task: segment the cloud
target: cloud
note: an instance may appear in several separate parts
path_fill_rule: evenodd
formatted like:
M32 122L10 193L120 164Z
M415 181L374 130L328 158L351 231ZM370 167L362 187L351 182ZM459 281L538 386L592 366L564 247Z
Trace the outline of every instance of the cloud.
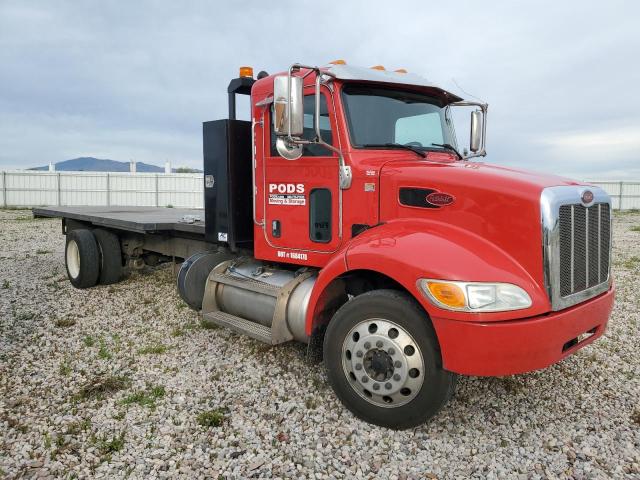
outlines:
M488 161L580 177L612 175L634 170L635 156L628 135L635 135L640 101L634 87L640 83L640 67L632 61L640 50L640 36L635 32L640 6L628 1L582 2L578 5L550 1L481 3L469 1L442 3L411 1L396 3L365 1L344 2L334 7L309 1L262 2L200 1L187 2L155 1L90 3L4 0L0 9L0 168L32 166L88 155L161 164L166 160L195 167L201 166L201 122L226 116L226 87L240 65L253 65L256 71L279 72L295 61L320 64L339 58L364 66L379 64L418 73L456 93L462 93L457 85L490 103ZM467 139L467 119L457 129L461 142ZM603 135L598 145L584 149L585 141L593 141Z
M562 175L593 179L601 178L606 179L619 179L640 178L640 161L638 161L638 152L640 152L640 124L616 128L610 127L604 129L581 131L571 131L552 134L548 136L532 140L532 144L537 144L546 157L554 161L556 168Z
M570 153L577 154L583 157L600 157L603 155L622 155L633 154L640 150L640 125L621 128L611 128L603 130L572 132L567 132L563 134L557 134L551 137L539 140L540 143L551 147L560 153Z

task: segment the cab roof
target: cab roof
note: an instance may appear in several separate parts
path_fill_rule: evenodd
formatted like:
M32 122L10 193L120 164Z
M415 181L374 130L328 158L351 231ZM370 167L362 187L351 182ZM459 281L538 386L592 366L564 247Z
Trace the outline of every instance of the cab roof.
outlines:
M320 68L321 71L331 74L334 78L343 82L371 83L404 86L412 87L418 90L422 88L438 92L445 100L445 104L449 104L455 102L463 100L462 98L429 81L429 80L416 74L398 72L341 64L330 64ZM268 101L272 100L272 96L273 77L280 75L287 75L286 71L263 77L257 80L252 91L254 92L258 91L269 96L269 97L262 101Z
M399 72L341 64L331 64L329 67L321 69L331 74L337 79L345 81L371 82L432 88L442 91L445 96L449 99L448 103L462 100L462 98L450 92L422 77L416 74Z

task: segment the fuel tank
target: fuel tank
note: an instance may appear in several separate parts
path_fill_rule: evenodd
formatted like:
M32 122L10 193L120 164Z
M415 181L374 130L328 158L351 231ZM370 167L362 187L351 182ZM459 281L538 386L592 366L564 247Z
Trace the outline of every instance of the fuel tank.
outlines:
M303 269L291 270L274 267L252 258L241 258L234 261L221 271L210 274L209 281L218 282L214 289L216 306L221 311L268 327L272 326L279 302L287 302L284 311L286 324L294 339L306 343L308 338L305 332L305 320L311 292L317 278L315 271L311 275ZM305 273L305 277L299 276Z

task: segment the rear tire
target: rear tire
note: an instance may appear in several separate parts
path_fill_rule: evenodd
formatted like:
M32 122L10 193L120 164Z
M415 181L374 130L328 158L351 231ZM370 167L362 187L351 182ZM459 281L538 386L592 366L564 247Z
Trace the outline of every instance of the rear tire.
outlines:
M331 385L343 404L358 417L373 424L395 429L405 429L420 425L436 414L452 396L456 378L454 374L443 369L437 338L428 317L413 298L402 292L391 290L375 290L358 296L345 304L338 310L329 324L324 338L324 359Z
M66 236L65 263L68 277L73 286L80 289L89 288L95 286L99 278L100 264L100 256L98 246L95 238L91 231L87 229L71 230Z
M122 259L122 255L120 243L118 236L111 232L101 229L94 229L93 233L97 242L100 254L100 264L99 283L103 285L113 284L119 282L122 277L123 272Z

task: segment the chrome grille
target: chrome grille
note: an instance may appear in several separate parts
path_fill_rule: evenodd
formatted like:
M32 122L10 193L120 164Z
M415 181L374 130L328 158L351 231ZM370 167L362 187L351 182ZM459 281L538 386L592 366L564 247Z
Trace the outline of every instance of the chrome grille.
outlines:
M559 210L560 260L560 295L564 297L600 284L608 278L609 258L610 213L608 203L600 203L587 207L580 205L562 205Z
M554 311L566 308L593 297L607 290L609 285L611 238L611 204L609 196L603 190L596 187L572 186L558 186L544 189L541 198L541 211L543 232L543 252L545 285ZM580 201L585 190L591 190L593 194L593 203L585 205Z

